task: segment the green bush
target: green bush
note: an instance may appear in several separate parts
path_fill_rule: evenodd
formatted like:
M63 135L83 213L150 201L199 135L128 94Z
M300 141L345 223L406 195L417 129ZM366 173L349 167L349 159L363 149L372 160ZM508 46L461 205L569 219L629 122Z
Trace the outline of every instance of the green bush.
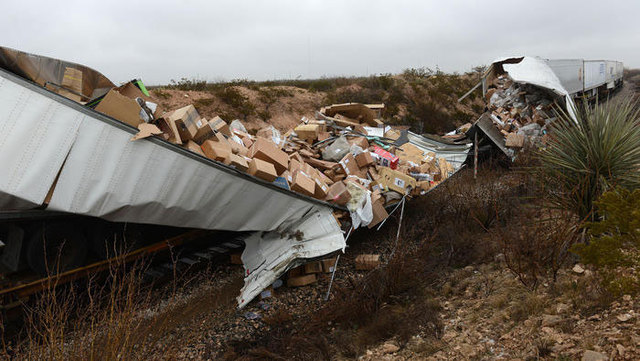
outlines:
M615 297L625 294L634 294L640 290L640 277L638 272L628 271L640 269L640 188L630 191L623 188L606 192L595 204L601 216L601 220L597 222L591 222L586 225L592 238L588 243L574 245L572 250L580 256L583 262L594 266L602 278L604 288Z
M559 111L559 118L554 124L546 147L540 153L542 171L557 188L550 200L557 208L573 210L582 219L596 219L597 215L593 211L593 202L603 193L618 186L633 189L640 186L640 131L639 112L636 104L629 100L617 101L613 100L603 104L596 104L592 107L585 103L576 112L576 123L564 111Z

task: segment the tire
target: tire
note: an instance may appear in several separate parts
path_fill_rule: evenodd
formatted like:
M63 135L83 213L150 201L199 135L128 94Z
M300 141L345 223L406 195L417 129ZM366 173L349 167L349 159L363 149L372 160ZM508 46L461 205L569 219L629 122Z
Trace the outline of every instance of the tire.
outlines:
M82 231L75 225L63 223L40 224L36 225L37 229L30 235L26 251L26 257L28 266L35 272L43 276L53 275L59 273L79 267L86 263L88 248L87 241Z

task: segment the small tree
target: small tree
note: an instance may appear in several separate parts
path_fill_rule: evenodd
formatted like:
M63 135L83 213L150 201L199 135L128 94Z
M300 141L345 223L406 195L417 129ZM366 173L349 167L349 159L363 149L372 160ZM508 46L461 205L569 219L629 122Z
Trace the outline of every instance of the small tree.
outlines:
M593 265L599 271L604 288L615 296L619 296L626 293L630 294L637 293L640 289L640 273L636 270L640 269L640 188L633 191L620 188L603 194L601 198L595 203L603 218L598 222L591 222L586 225L592 238L588 244L575 244L572 250L578 254L585 263Z

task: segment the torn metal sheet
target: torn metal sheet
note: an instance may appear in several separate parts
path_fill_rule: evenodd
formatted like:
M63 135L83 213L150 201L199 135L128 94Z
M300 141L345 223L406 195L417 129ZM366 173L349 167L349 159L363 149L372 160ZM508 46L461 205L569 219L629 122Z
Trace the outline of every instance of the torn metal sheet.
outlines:
M99 72L86 66L79 64L39 55L28 53L5 47L0 47L0 68L5 69L17 75L30 80L44 87L48 84L52 84L58 87L62 85L66 68L76 69L82 73L82 80L81 93L90 99L105 94L111 88L116 86L109 79Z
M244 307L263 290L269 286L288 270L305 263L312 259L321 257L339 250L344 251L346 244L343 234L331 211L327 209L314 209L299 219L283 223L277 230L270 232L257 232L245 239L246 247L242 255L242 259L245 269L245 284L237 301L240 308Z
M468 156L469 152L473 145L473 143L458 144L450 144L431 139L409 131L407 134L408 141L423 151L435 152L437 158L444 158L454 167L455 171L459 170L465 162Z

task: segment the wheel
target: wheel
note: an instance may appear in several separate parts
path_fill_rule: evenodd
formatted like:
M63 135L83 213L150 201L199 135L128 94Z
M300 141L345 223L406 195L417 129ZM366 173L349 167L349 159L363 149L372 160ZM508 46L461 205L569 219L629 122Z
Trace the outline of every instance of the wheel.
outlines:
M88 226L86 230L86 234L93 252L98 258L103 260L131 251L139 246L142 235L138 227L120 223L114 223L103 221L97 221Z
M38 224L36 229L29 238L26 251L27 265L35 272L43 276L52 275L79 267L85 264L88 251L88 247L86 239L80 229L75 225L63 223L45 223L43 224Z

